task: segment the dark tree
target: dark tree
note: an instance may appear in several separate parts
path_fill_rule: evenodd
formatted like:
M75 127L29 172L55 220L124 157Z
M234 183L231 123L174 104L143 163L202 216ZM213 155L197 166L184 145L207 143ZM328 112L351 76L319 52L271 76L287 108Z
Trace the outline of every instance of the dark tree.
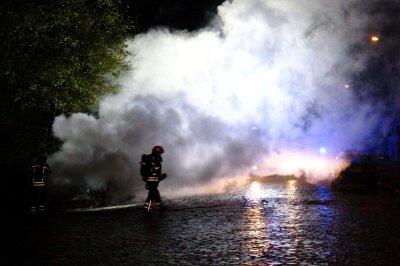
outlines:
M46 0L29 2L14 0L0 3L0 69L0 124L2 176L7 176L5 185L20 190L21 180L25 180L26 165L34 152L42 147L50 150L56 148L56 141L52 136L51 129L55 114L63 113L67 114L92 108L103 95L116 92L118 88L113 83L113 79L125 68L124 61L127 54L124 43L129 27L123 20L119 8L119 0L62 0L56 1Z

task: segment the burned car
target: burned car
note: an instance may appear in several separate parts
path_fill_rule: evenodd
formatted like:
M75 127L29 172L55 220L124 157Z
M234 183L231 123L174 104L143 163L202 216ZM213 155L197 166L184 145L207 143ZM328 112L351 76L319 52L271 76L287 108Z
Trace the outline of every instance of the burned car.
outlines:
M374 191L377 189L378 179L378 169L376 164L373 159L370 155L355 153L344 153L337 157L338 164L334 168L331 174L332 180L331 185L333 189L354 191L355 190L359 191L360 190Z

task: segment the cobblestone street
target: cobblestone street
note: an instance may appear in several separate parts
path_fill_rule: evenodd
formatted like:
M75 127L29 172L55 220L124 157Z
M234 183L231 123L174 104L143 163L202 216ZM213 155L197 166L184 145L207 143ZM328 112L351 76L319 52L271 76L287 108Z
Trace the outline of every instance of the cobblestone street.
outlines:
M238 192L220 195L202 196L166 200L168 211L157 212L150 217L144 216L140 207L94 212L66 213L51 213L41 216L35 216L19 219L3 227L0 265L395 265L400 259L398 248L400 244L400 202L398 196L387 191L379 191L375 194L355 194L331 191L329 187L306 184L299 181L292 180L281 183L251 183L247 189Z

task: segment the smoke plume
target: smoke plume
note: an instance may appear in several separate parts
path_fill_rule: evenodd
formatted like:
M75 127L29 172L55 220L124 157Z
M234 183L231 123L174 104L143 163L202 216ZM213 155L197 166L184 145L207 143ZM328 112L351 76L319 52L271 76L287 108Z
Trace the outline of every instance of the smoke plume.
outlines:
M161 145L165 148L163 169L169 176L161 185L161 191L166 197L184 193L215 192L234 186L247 178L249 171L259 175L276 174L304 174L309 181L323 180L328 176L331 160L341 151L349 149L366 149L376 145L374 136L387 130L387 120L382 119L386 110L383 102L361 99L356 92L363 88L352 86L352 77L363 71L369 55L362 51L354 52L355 47L369 41L366 26L369 22L364 9L357 2L348 0L328 1L253 0L239 1L226 1L218 9L218 13L208 27L195 32L175 31L164 28L153 29L128 41L128 48L133 55L129 60L133 70L122 75L119 81L123 89L119 94L106 96L100 103L97 116L80 113L68 117L58 116L53 125L54 134L64 142L63 147L49 159L54 169L53 180L55 184L83 184L93 189L103 189L109 191L112 203L133 195L140 196L144 185L139 174L139 162L142 153L150 153L152 146Z

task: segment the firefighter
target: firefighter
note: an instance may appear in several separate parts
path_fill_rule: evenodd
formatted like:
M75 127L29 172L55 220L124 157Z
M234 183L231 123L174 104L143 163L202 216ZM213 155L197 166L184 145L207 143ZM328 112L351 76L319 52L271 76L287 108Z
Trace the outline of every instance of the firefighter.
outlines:
M145 187L148 191L148 195L144 205L144 209L146 213L151 213L154 205L160 209L164 209L161 202L160 192L159 194L158 188L159 182L166 178L168 174L162 173L162 168L161 164L162 160L161 154L165 152L162 146L156 146L152 148L152 153L148 155L142 155L141 168L141 174L143 179L146 183Z
M34 164L30 167L31 189L31 212L35 212L38 211L42 212L46 210L47 206L47 179L51 172L52 171L50 167L47 163L47 153L43 152L38 155Z

